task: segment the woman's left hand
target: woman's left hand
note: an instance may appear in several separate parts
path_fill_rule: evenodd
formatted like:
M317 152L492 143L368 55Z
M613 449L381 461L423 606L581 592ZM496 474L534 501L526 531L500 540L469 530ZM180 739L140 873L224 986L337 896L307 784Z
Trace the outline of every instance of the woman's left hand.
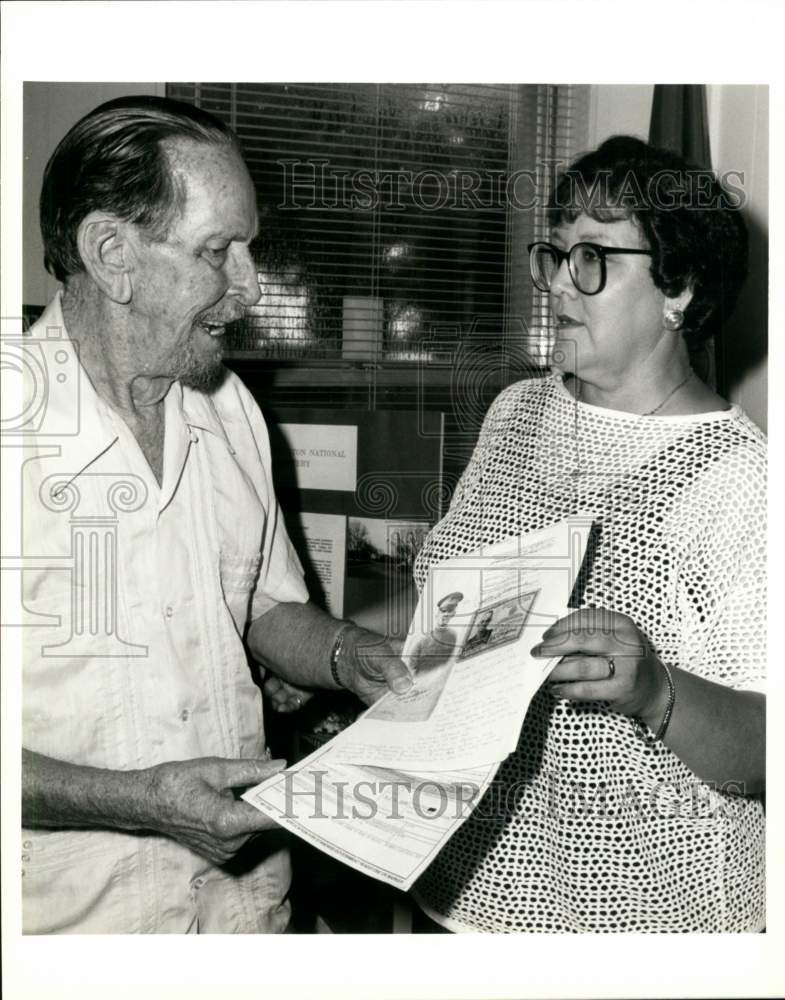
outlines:
M561 660L548 676L548 685L555 696L578 701L606 700L613 711L647 720L662 713L668 697L668 687L664 668L654 653L648 640L628 616L600 608L580 610L560 619L545 632L541 643L532 650L533 655L545 658L561 656Z

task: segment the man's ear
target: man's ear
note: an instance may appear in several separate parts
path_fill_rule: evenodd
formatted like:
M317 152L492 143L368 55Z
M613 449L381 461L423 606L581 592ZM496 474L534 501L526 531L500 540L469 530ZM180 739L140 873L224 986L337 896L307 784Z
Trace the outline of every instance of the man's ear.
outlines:
M131 256L128 240L128 224L112 215L93 211L80 222L77 235L78 249L86 270L101 291L113 301L119 304L127 304L131 298Z

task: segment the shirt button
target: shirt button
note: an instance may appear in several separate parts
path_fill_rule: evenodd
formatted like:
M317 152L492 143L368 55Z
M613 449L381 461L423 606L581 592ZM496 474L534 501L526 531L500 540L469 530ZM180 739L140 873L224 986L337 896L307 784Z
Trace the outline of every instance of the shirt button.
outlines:
M24 849L30 849L32 846L32 841L28 840L25 840L22 845Z
M22 857L22 861L25 862L29 862L31 857L27 854L23 854Z
M167 618L172 618L174 613L174 609L171 605L167 605L165 609L165 614Z
M189 710L187 709L183 709L181 713L181 718L183 722L187 722L190 716Z

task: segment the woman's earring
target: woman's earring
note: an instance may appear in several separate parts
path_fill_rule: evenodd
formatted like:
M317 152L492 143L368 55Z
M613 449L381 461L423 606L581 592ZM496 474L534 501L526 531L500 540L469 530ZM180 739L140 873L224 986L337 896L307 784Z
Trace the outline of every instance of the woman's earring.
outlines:
M663 322L666 329L670 331L677 331L681 329L684 323L684 313L680 308L666 309L663 316Z

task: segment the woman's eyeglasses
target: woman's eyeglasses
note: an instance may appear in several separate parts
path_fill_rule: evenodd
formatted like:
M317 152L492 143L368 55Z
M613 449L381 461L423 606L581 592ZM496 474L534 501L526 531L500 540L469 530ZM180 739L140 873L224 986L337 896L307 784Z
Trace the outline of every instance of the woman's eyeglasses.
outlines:
M588 242L579 242L566 251L546 242L536 242L528 245L531 276L536 287L543 291L549 291L553 280L563 261L567 259L570 276L578 291L586 295L598 294L605 286L607 275L605 256L613 254L643 254L650 255L651 251L627 248L607 247Z

